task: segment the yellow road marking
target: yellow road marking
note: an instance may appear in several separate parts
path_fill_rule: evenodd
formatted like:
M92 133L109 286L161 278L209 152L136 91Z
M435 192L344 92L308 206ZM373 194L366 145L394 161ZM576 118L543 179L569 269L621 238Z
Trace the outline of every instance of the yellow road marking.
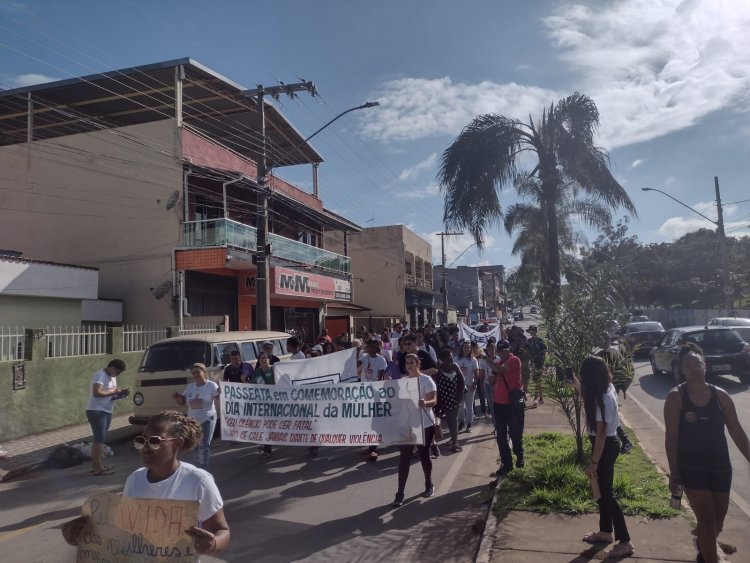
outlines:
M30 526L2 534L0 534L0 543L16 537L24 534L45 524L47 522L44 522L31 526Z

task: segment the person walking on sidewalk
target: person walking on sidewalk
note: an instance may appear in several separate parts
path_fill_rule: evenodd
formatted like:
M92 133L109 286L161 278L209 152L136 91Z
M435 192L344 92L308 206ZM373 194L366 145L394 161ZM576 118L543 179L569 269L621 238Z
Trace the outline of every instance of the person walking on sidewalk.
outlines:
M750 442L738 419L734 403L728 392L705 382L706 367L704 353L695 343L687 343L680 348L676 358L677 366L686 381L670 391L665 401L664 416L666 429L665 444L670 472L669 485L673 495L680 495L679 487L683 487L697 520L698 563L713 563L718 560L717 539L723 528L724 519L727 513L732 479L732 469L724 427L743 456L750 462Z
M465 386L463 376L460 369L455 363L449 349L445 348L440 350L435 381L437 388L437 405L435 409L436 415L447 420L451 441L451 449L455 452L462 451L458 443L458 416L461 403L462 405Z
M93 375L88 402L86 410L86 415L92 430L93 442L91 450L92 462L91 474L98 476L114 474L114 468L103 464L103 451L107 433L111 423L115 400L127 396L129 389L121 389L117 387L117 376L126 370L126 364L120 359L112 359L104 369L100 370Z
M620 443L617 437L616 429L619 424L619 417L617 396L612 381L612 377L606 362L598 356L589 356L581 363L580 380L574 377L573 384L582 396L586 418L586 424L592 446L592 461L585 471L590 478L596 478L600 492L600 497L597 501L599 509L599 530L586 535L582 540L588 543L609 543L613 541L612 533L614 528L614 540L618 542L610 551L608 557L626 557L632 555L634 550L621 507L613 494L614 466L620 451Z
M435 490L432 480L432 464L429 447L433 440L435 420L432 409L437 403L437 389L432 377L420 372L420 357L414 352L406 354L405 363L408 379L419 387L420 398L418 404L424 435L424 444L416 446L424 474L425 484L424 498L431 498L434 494ZM397 508L404 504L405 488L409 473L412 460L413 445L400 445L399 450L398 481L398 489L392 504Z
M626 391L632 381L634 374L632 363L624 358L619 348L611 344L611 338L607 332L601 333L601 349L595 354L604 359L612 375L612 383L615 388L616 396L621 389L623 392L623 400L626 400ZM629 439L621 424L618 424L617 431L617 435L621 443L621 453L626 454L630 452L633 448L633 444Z
M194 381L188 385L182 393L176 392L172 395L178 405L188 405L188 416L192 418L202 427L202 439L197 445L197 459L198 465L201 469L208 470L210 455L210 445L216 424L217 414L214 403L219 396L219 386L213 381L208 379L206 366L201 363L196 363L191 366L191 371Z
M501 460L501 464L496 477L505 477L513 468L513 461L508 440L509 436L512 443L513 451L516 456L516 468L524 467L523 433L525 418L525 408L523 386L521 371L521 360L510 351L510 343L506 340L499 340L496 345L499 361L488 363L493 375L493 403L496 438Z
M472 355L471 342L468 340L463 340L458 347L458 354L455 361L456 365L460 368L464 378L465 384L465 390L463 403L459 415L459 431L465 428L465 432L471 432L474 415L474 406L476 386L479 378L479 365L477 359Z
M547 348L542 338L538 336L538 327L535 325L530 325L526 331L530 336L524 345L529 357L529 367L531 378L534 384L534 395L533 406L535 407L540 404L544 404L543 395L542 377L545 369L546 353Z
M143 467L136 470L127 478L123 492L124 497L148 499L162 499L198 501L198 524L184 531L193 538L196 551L200 554L214 554L227 548L230 540L230 530L223 511L223 500L211 474L179 459L179 453L188 451L201 442L201 427L195 420L175 411L166 411L151 417L142 434L133 440L135 448L140 454ZM81 516L62 525L62 534L68 544L77 546L90 529L90 516Z

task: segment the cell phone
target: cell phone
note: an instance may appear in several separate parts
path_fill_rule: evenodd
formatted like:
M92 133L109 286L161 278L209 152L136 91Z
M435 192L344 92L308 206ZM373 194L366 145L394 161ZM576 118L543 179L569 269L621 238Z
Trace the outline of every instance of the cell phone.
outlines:
M574 379L574 375L573 368L571 367L566 367L564 373L564 378L567 383L573 383Z

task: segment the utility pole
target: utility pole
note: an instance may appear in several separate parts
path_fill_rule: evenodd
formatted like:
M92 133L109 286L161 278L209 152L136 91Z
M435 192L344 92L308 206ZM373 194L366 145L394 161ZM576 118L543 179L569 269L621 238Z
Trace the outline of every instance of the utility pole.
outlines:
M256 315L255 330L270 330L270 296L269 273L269 258L271 254L271 248L268 242L268 202L269 190L267 186L267 162L264 96L269 95L276 99L283 93L294 99L296 92L306 91L313 96L317 95L315 85L311 82L304 81L299 83L265 87L259 84L256 89L243 91L243 95L253 98L257 105L260 124L260 152L257 164L256 223L256 255L257 261L256 290Z
M733 290L731 283L728 250L723 217L723 210L720 193L719 181L717 175L714 178L717 212L717 223L720 253L722 264L722 270L723 292L728 316L732 315L734 307Z
M444 240L444 236L456 236L463 235L463 232L441 232L437 233L441 238L442 271L442 277L441 290L443 301L443 321L446 325L448 321L448 304L447 281L446 258Z

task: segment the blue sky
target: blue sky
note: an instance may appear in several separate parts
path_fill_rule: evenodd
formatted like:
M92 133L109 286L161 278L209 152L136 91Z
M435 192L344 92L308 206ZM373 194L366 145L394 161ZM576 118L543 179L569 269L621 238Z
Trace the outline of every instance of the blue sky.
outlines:
M638 218L631 220L631 231L645 241L665 241L710 224L659 194L641 192L644 185L663 189L709 216L715 215L713 177L719 175L724 202L748 200L750 171L750 3L746 0L644 0L569 2L560 0L498 1L305 1L123 0L69 1L0 0L0 87L5 88L189 56L244 86L297 81L299 76L316 83L321 97L279 101L280 109L303 134L309 134L344 109L378 99L382 106L349 114L312 140L325 159L320 170L320 189L325 205L363 226L403 223L434 243L434 261L438 261L443 200L435 181L439 155L476 114L493 112L514 117L537 116L546 105L577 90L593 97L601 112L600 145L610 151L613 172L637 205ZM512 240L499 225L488 233L486 250L478 254L466 235L448 241L449 262L468 248L455 264L518 264L510 252ZM750 200L726 207L727 230L736 235L748 233ZM276 170L278 174L308 189L312 182L309 166ZM501 193L503 208L515 202L512 190Z

